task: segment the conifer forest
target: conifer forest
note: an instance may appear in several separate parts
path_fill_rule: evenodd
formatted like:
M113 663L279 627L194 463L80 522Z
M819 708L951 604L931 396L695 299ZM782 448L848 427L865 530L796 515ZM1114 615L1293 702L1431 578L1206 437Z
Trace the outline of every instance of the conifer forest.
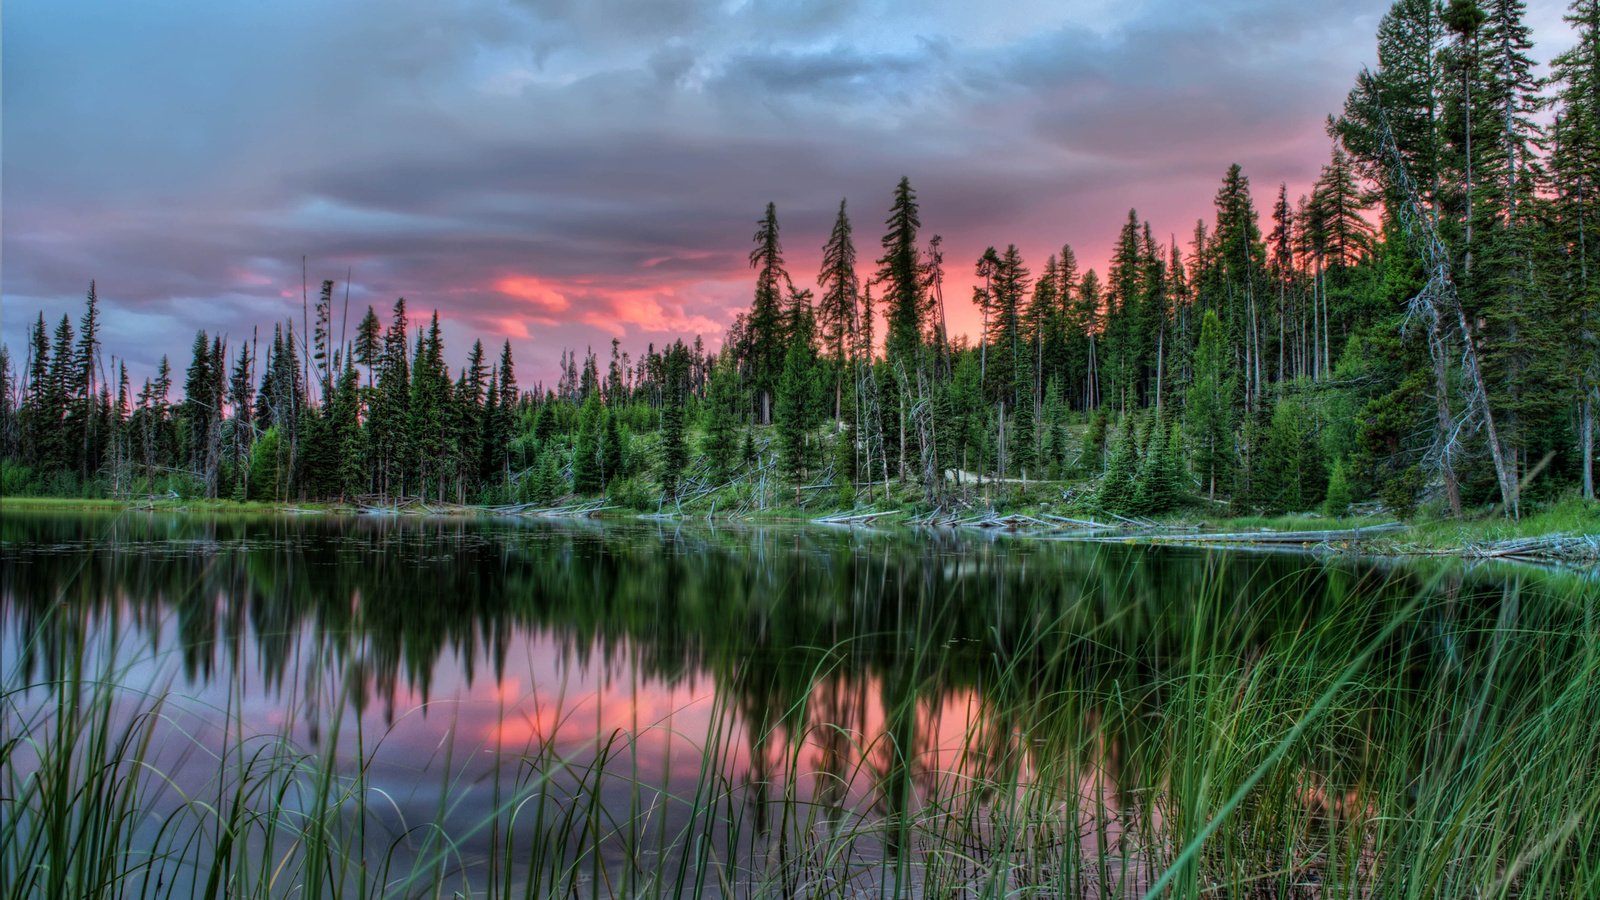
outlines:
M1177 234L1129 209L1104 272L1080 266L1071 246L1028 261L1002 236L975 258L950 257L908 178L881 197L843 199L828 235L785 232L771 203L754 222L750 302L715 352L689 334L667 347L570 349L555 384L520 381L510 346L477 343L452 367L428 301L397 299L389 309L350 310L334 280L309 289L302 320L264 321L251 336L196 334L186 361L177 351L154 372L133 372L104 353L95 283L80 318L34 322L26 347L6 348L0 424L6 494L164 495L290 502L321 500L545 505L590 497L645 511L708 505L845 509L874 502L946 509L1038 481L1074 485L1080 506L1145 517L1195 502L1213 510L1299 512L1371 502L1404 516L1426 503L1448 516L1491 506L1513 517L1528 503L1594 492L1596 408L1600 394L1600 4L1579 0L1568 14L1577 42L1536 78L1523 2L1399 0L1380 23L1377 66L1361 73L1327 126L1332 149L1308 196L1253 182L1237 164L1220 173L1211 209ZM784 247L821 241L820 271L791 271ZM950 334L946 311L968 303L981 313L981 333ZM946 296L947 272L960 268L979 278L971 296Z

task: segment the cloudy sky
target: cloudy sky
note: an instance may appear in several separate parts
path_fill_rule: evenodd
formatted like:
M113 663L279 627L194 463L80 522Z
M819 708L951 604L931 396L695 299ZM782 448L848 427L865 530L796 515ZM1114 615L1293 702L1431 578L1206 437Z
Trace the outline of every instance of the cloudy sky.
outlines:
M164 352L182 369L195 329L246 336L251 326L299 316L302 255L313 283L351 273L351 325L370 303L383 312L402 294L414 310L438 309L455 362L472 336L512 340L524 384L552 378L562 347L630 348L698 332L714 347L734 313L748 305L753 280L745 262L757 216L774 200L794 279L809 287L839 198L848 198L862 259L874 258L894 183L906 174L920 196L926 234L942 233L954 284L946 294L957 330L975 321L964 284L984 247L1016 242L1034 271L1066 241L1085 264L1100 266L1127 210L1135 206L1160 237L1189 235L1230 162L1242 163L1263 208L1282 181L1303 192L1330 151L1323 128L1372 50L1386 0L1020 0L999 6L954 0L176 0L7 0L3 19L2 332L16 354L37 311L78 314L91 277L106 305L106 345L142 376ZM1557 2L1531 10L1541 62L1570 43Z

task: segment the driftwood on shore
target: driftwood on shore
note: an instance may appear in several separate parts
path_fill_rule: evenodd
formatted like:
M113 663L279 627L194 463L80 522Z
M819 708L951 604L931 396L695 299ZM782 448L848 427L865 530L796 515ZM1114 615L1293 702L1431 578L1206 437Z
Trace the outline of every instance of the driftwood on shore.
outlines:
M1552 561L1590 562L1600 560L1600 535L1592 534L1573 535L1561 533L1539 536L1491 541L1470 545L1460 552L1465 557L1481 559L1500 559L1547 562Z
M548 506L532 503L515 504L487 507L486 511L496 515L543 518L586 518L617 507L598 501L593 502Z
M854 510L849 512L821 517L812 520L815 524L864 526L869 525L893 513L884 511L870 510L864 511Z

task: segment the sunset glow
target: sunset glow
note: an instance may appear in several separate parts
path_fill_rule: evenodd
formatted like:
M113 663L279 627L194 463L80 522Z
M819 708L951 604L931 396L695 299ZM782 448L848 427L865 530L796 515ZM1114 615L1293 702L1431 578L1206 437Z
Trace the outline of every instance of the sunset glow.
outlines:
M529 382L552 380L560 350L622 342L629 351L701 334L711 349L751 297L750 235L766 201L777 203L789 268L799 287L810 287L838 198L848 197L864 278L872 273L892 185L904 173L919 192L925 236L945 236L947 314L952 334L976 334L971 267L986 246L1016 243L1034 274L1065 242L1101 274L1119 223L1135 207L1161 240L1187 242L1197 219L1210 219L1218 179L1230 163L1242 163L1261 205L1282 181L1294 196L1310 186L1330 151L1322 120L1340 107L1354 75L1373 60L1372 34L1387 0L1340 0L1334 4L1022 3L1000 23L972 6L826 4L798 17L784 6L612 1L562 8L473 0L440 29L432 3L385 4L379 27L368 9L303 2L248 9L226 4L169 10L27 0L8 5L4 44L4 300L8 310L43 308L47 321L78 307L90 278L98 279L109 329L106 349L141 374L184 350L195 329L238 336L264 321L301 319L302 256L310 286L350 274L352 317L405 296L413 310L441 310L451 365L459 365L473 337L510 339ZM1542 48L1566 44L1558 3L1528 12ZM12 313L1 323L6 344L20 347L29 316Z

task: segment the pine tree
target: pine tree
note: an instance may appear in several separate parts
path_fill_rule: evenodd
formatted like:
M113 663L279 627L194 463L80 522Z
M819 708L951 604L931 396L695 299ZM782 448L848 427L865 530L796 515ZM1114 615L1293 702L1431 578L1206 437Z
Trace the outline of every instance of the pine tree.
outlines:
M800 488L806 477L811 464L810 434L818 420L817 384L816 373L818 362L813 336L815 327L807 290L792 293L788 326L790 338L781 379L778 387L775 420L778 427L781 453L787 475L795 485L797 506L800 502Z
M1025 394L1019 397L1011 420L1012 432L1011 439L1008 443L1008 461L1020 477L1027 478L1037 459L1036 448L1036 422L1033 399ZM1040 475L1035 469L1032 476L1037 479Z
M687 449L685 433L686 411L688 396L689 354L681 340L675 342L663 356L663 400L660 478L664 498L676 502L679 495L680 478L687 463Z
M330 419L338 456L338 468L333 480L335 489L341 499L363 493L365 488L368 468L365 433L359 421L360 399L360 376L354 367L354 360L347 359L338 380L335 396L330 408Z
M254 359L252 345L241 343L227 386L227 401L232 410L230 460L236 471L234 499L247 499L249 492L249 467L250 449L255 439L254 408Z
M513 465L513 433L519 416L524 407L517 382L511 345L508 340L503 342L499 363L494 369L497 376L495 414L490 422L491 436L485 449L486 459L485 477L496 483L504 483L510 479ZM546 434L538 438L544 442L550 437ZM525 459L515 465L527 465Z
M532 480L532 490L528 498L530 502L542 507L552 507L566 492L566 486L554 453L545 449L539 455L535 474Z
M1130 510L1141 515L1157 515L1168 512L1177 507L1182 500L1183 490L1182 447L1176 426L1168 426L1163 415L1155 415L1150 421L1145 441L1145 452L1139 464L1134 491L1129 504Z
M988 368L990 396L997 402L1003 402L1009 410L1014 410L1024 392L1020 390L1031 368L1025 346L1022 325L1022 303L1027 291L1030 274L1023 264L1016 245L1009 245L1003 255L998 256L994 265L993 283L988 302L990 312L988 344L992 348ZM994 253L991 247L979 262L981 268Z
M445 366L441 333L437 312L433 313L427 332L419 334L413 353L411 391L407 423L419 491L422 496L442 496L454 454L450 419L451 385Z
M1480 362L1489 387L1499 434L1520 482L1539 457L1562 450L1564 442L1554 437L1565 425L1571 395L1568 306L1541 276L1540 256L1548 248L1550 232L1545 199L1536 195L1536 187L1543 177L1539 161L1546 143L1533 115L1544 103L1529 53L1533 46L1522 0L1488 0L1483 28L1484 112L1493 126L1475 163L1478 188L1472 206L1471 272L1463 272L1463 301L1483 324L1479 334Z
M1127 411L1137 405L1137 374L1144 351L1143 346L1147 336L1140 331L1140 303L1145 291L1144 281L1146 270L1137 212L1131 208L1114 249L1106 284L1105 327L1102 346L1107 373L1107 387L1119 410Z
M895 190L890 214L885 223L888 229L882 240L883 256L879 258L878 280L886 286L887 319L888 333L886 351L889 359L904 361L907 368L914 368L913 358L921 343L922 327L921 316L923 305L921 298L917 242L917 232L921 225L916 197L907 177L902 177Z
M1445 72L1440 53L1446 35L1440 0L1398 0L1381 20L1377 38L1377 67L1362 74L1346 100L1343 113L1330 127L1344 145L1378 180L1385 194L1384 207L1395 210L1403 200L1388 175L1389 161L1380 149L1381 121L1387 121L1409 175L1431 204L1438 194L1442 172L1441 123Z
M774 203L769 203L753 239L756 245L749 255L750 266L758 271L755 295L748 320L746 356L751 360L751 384L757 406L758 421L765 425L772 421L772 400L783 367L786 345L781 298L781 291L789 279L784 264Z
M1258 217L1251 198L1249 180L1235 163L1225 175L1215 199L1217 217L1213 240L1213 277L1223 300L1222 323L1240 364L1246 409L1256 409L1264 388L1264 372L1261 318L1262 302L1265 298L1265 247L1258 225Z
M811 463L809 438L815 411L811 403L814 393L812 380L813 352L807 344L797 341L791 343L785 359L785 365L779 386L775 418L779 434L780 455L785 467L785 474L794 485L797 506L801 501L800 490L806 479Z
M44 468L53 471L64 471L71 468L78 442L74 427L77 423L70 416L71 399L78 391L77 383L80 371L74 356L74 332L69 317L64 313L54 332L49 369L44 389L42 411L43 431L40 436L41 462Z
M0 344L0 461L12 461L19 457L19 446L17 420L17 403L15 397L15 380L8 348L4 344Z
M78 453L80 478L87 480L99 467L102 436L98 433L93 408L96 392L100 349L98 296L96 283L92 279L86 297L85 311L79 321L78 340L74 355L77 368L76 379L77 392L74 398L74 417L78 422L68 431L79 434L80 444L76 449Z
M192 348L191 362L187 371L184 389L185 398L180 405L180 415L185 424L187 443L185 450L186 466L192 473L201 474L206 462L207 444L211 419L216 411L209 403L214 375L211 369L210 341L205 331L200 329L196 335Z
M1203 317L1200 339L1194 364L1194 381L1186 396L1185 425L1192 450L1192 469L1199 476L1208 497L1215 498L1217 484L1230 484L1234 460L1233 445L1232 398L1236 388L1234 376L1224 374L1228 368L1222 322L1214 311L1208 310Z
M1320 502L1326 489L1327 477L1317 438L1317 417L1314 410L1298 396L1283 396L1274 405L1255 476L1256 494L1266 508L1279 512L1299 512L1314 509Z
M1103 472L1107 462L1106 455L1109 427L1108 417L1104 410L1097 409L1090 414L1088 426L1085 431L1079 456L1078 470L1091 477L1099 475Z
M1081 408L1088 410L1098 410L1102 402L1104 384L1099 362L1099 334L1103 329L1103 300L1098 276L1094 269L1089 269L1084 274L1079 284L1075 318L1079 321L1086 337L1085 362L1083 373L1083 399Z
M367 368L367 386L372 386L374 382L374 371L381 362L383 346L382 339L382 325L370 304L365 315L358 326L357 337L352 352L354 362Z
M1058 479L1066 477L1071 451L1067 428L1067 405L1063 394L1061 377L1053 375L1046 386L1043 429L1047 437L1045 459L1040 471L1049 473Z
M1341 517L1347 514L1352 503L1352 491L1343 459L1336 461L1330 472L1326 494L1322 509L1324 516Z
M1138 463L1134 417L1133 413L1124 413L1123 418L1122 433L1111 453L1106 472L1097 490L1096 503L1103 510L1114 512L1127 510L1132 503L1136 489L1135 480Z
M725 480L730 476L737 449L737 410L740 404L737 363L731 349L725 347L712 368L704 407L706 418L701 454L709 463L714 479Z
M19 441L23 462L32 466L41 466L45 460L46 446L53 425L48 418L50 351L43 313L39 312L35 323L29 330L29 347L27 356L25 380L19 412Z
M618 425L618 415L609 406L603 409L599 434L599 456L602 484L607 487L614 481L624 476L626 457L624 439Z
M572 468L574 492L581 495L599 494L604 489L604 477L601 465L600 441L601 409L598 395L592 394L583 401L573 445Z
M821 341L834 366L834 414L836 419L841 419L844 394L843 387L856 325L859 285L856 269L856 256L845 201L841 200L837 218L823 251L822 264L816 281L821 292L817 312Z
M1567 266L1564 279L1570 298L1567 316L1561 317L1574 344L1573 391L1576 395L1579 467L1582 496L1595 499L1596 406L1600 404L1600 241L1589 237L1600 222L1600 0L1574 0L1566 19L1577 35L1576 45L1553 60L1551 81L1557 86L1557 106L1550 159L1560 243L1566 251Z
M842 507L851 507L856 503L857 456L855 442L855 428L836 430L833 441L833 464L837 503Z

